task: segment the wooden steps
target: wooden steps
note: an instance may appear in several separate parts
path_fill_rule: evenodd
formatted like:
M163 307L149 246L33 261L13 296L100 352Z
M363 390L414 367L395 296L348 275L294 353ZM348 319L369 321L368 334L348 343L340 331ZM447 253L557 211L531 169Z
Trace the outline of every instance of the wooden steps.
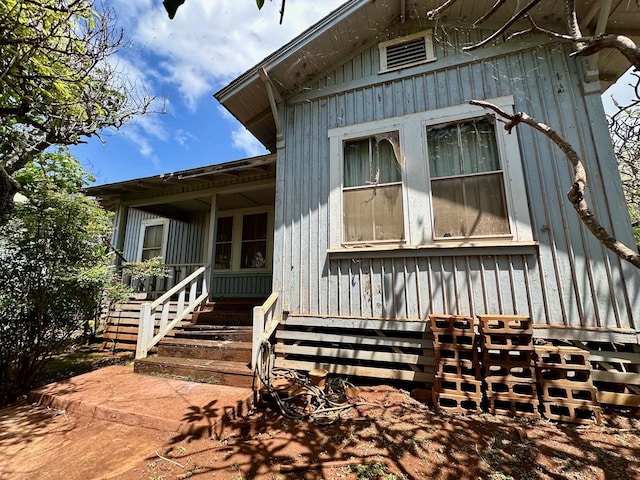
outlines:
M194 381L240 387L251 387L253 376L250 368L252 327L242 326L218 325L202 325L188 324L175 329L174 335L161 340L157 347L157 356L134 361L134 371L138 373L173 376Z
M167 339L158 346L158 356L163 357L186 358L196 358L210 360L215 360L230 361L248 363L251 361L251 342L237 342L226 340L218 341L191 339Z
M139 373L161 375L166 375L207 383L248 388L252 386L253 373L249 366L243 363L231 361L209 360L194 358L162 357L151 357L134 362L134 372Z
M243 325L247 326L252 325L253 315L253 308L263 303L266 298L222 298L206 304L200 311L194 313L193 321L195 324L214 325Z
M131 302L118 303L113 305L103 314L102 321L104 324L103 341L103 348L108 348L112 350L136 351L136 347L141 305L144 301L129 301ZM177 309L177 302L171 302L169 312L169 320L174 319ZM191 316L189 316L177 326L189 325L191 320ZM161 314L157 314L155 327L157 332L159 327ZM170 335L174 335L170 331Z

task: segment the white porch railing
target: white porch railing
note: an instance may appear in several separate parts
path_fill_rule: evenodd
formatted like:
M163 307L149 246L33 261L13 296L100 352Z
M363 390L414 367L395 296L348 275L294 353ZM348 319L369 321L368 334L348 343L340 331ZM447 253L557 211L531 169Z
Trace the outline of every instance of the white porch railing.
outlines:
M200 267L195 271L156 300L152 302L143 303L141 307L135 359L141 359L146 357L149 350L154 346L173 328L188 315L208 297L207 283L209 276L209 267ZM175 318L170 322L168 321L171 297L178 295L177 309ZM160 309L160 321L158 334L154 335L156 315ZM200 296L198 294L198 286L201 282ZM186 298L188 288L188 299Z
M252 369L256 369L259 351L263 341L268 341L277 327L280 320L280 316L276 308L278 297L278 292L273 292L262 305L254 307L253 312L253 326L252 349Z

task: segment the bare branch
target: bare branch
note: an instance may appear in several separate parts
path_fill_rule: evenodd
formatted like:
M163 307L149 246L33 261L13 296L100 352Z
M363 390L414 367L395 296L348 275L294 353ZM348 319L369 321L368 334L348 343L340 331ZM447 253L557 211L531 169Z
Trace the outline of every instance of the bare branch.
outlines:
M611 48L618 50L621 54L625 56L632 66L640 71L640 48L629 38L622 35L608 34L598 36L591 38L581 38L584 42L584 46L573 53L573 55L586 56L594 54L604 49Z
M575 47L579 50L583 48L583 43L577 40L582 37L582 36L575 9L575 0L565 0L565 11L567 24L567 28L570 36L575 39Z
M602 225L590 209L586 201L585 192L587 184L586 171L580 157L570 144L549 126L532 118L524 112L511 114L488 102L476 100L472 100L470 104L480 106L493 111L509 121L505 124L505 129L509 132L519 124L524 123L542 133L559 147L563 152L572 166L574 173L573 185L566 195L583 223L603 245L622 259L640 268L640 254L614 238Z
M432 21L439 19L442 14L454 4L458 0L447 0L445 3L435 9L431 10L427 12L427 19Z
M465 51L470 51L481 47L491 42L502 35L517 21L524 16L527 12L538 4L541 0L531 0L528 4L510 18L505 24L484 40L474 45L462 48Z
M473 23L473 27L476 27L481 24L488 20L493 14L497 12L497 10L507 1L505 0L497 0L493 7Z

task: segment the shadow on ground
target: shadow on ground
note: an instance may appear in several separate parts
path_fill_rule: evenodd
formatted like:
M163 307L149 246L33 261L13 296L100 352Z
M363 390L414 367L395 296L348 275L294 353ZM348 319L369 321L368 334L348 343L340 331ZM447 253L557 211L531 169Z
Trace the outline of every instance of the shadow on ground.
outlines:
M514 419L489 415L460 416L439 414L412 399L404 392L386 387L361 391L360 404L348 412L341 421L329 426L320 426L309 422L286 419L271 409L258 410L245 418L229 418L213 436L186 435L174 436L163 451L147 458L141 473L144 477L165 479L204 478L255 479L354 479L377 478L384 479L417 478L449 480L475 479L506 480L553 479L640 479L640 420L618 415L606 416L608 426L558 424L543 420ZM213 403L187 413L195 419L212 407Z

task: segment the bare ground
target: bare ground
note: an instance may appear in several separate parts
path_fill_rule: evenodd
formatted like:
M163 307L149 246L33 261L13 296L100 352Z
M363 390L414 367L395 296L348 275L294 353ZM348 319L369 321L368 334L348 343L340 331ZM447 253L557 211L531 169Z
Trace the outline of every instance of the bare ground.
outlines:
M603 426L563 424L542 420L515 419L490 415L450 415L438 413L413 399L404 391L384 386L359 390L361 404L348 411L340 421L330 426L319 426L310 422L290 420L269 409L257 410L246 417L229 421L218 435L197 438L133 427L22 404L0 411L0 478L19 480L47 478L52 480L109 479L137 480L220 479L422 479L460 480L465 479L515 480L524 479L640 479L640 420L622 412L605 413Z

